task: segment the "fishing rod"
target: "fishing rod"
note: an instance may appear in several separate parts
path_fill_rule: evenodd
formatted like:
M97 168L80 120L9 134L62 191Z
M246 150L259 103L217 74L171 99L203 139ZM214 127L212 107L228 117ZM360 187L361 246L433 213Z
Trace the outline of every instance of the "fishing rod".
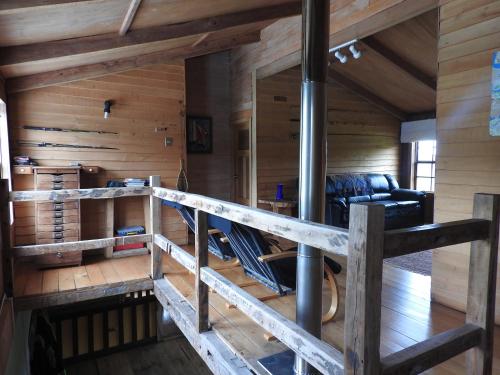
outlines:
M59 148L67 148L86 149L90 149L111 150L120 150L117 148L102 146L83 145L69 144L54 143L46 142L41 142L23 141L21 140L16 142L19 146L32 147L36 147Z
M109 134L118 135L118 133L116 132L104 131L99 131L80 129L58 128L60 127L43 127L37 126L26 125L18 127L27 130L45 131L52 132L67 132L86 133L105 134Z

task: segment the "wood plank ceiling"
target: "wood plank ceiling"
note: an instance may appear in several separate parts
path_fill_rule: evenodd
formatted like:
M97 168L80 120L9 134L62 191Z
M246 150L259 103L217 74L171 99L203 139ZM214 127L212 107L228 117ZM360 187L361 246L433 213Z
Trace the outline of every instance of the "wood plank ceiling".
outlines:
M261 30L279 18L301 14L301 0L37 0L1 0L0 5L0 74L7 79L7 88L11 93L62 82L121 71L178 58L182 59L220 51L259 41ZM435 9L355 43L362 53L361 59L354 59L346 49L342 51L350 57L345 65L332 57L330 79L356 92L369 101L402 120L435 112L437 64L437 10ZM345 5L345 1L332 2L331 12Z
M154 63L158 60L177 57L184 58L227 49L235 46L260 40L260 30L275 20L300 13L301 5L300 0L212 0L208 1L188 0L3 0L0 4L0 72L7 79L16 77L27 76L58 70L111 62L107 67L112 72L117 65L133 66L140 63L136 60L140 58L147 63Z
M355 59L347 49L341 49L342 53L349 57L344 65L332 56L330 68L330 79L356 92L369 101L402 120L424 117L432 117L436 107L437 48L438 18L437 10L433 10L364 39L355 44L362 53L361 58Z

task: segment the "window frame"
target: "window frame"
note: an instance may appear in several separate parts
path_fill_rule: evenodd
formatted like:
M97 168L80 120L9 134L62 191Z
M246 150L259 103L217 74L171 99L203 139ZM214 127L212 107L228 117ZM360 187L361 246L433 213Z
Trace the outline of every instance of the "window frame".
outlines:
M417 180L419 177L429 179L431 180L431 190L423 190L429 192L435 192L436 170L436 158L437 144L436 140L423 140L421 141L414 142L414 160L413 167L414 171L413 176L413 184L415 189L418 189L417 184ZM433 142L433 147L432 160L427 160L419 161L419 142ZM431 176L418 176L418 164L427 164L431 165Z

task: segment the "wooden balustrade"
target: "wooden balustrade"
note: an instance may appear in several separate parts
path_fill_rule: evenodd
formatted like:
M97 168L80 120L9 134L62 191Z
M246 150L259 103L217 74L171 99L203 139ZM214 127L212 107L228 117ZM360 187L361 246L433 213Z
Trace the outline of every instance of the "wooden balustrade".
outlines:
M86 250L132 242L152 242L151 271L156 296L195 348L217 373L249 373L242 367L234 367L238 361L221 340L211 331L208 317L210 288L324 374L350 373L359 375L378 374L419 373L469 349L467 360L469 374L486 374L491 371L496 279L499 237L500 195L476 194L474 200L474 214L472 219L403 229L384 231L384 207L376 204L351 205L349 230L308 222L261 210L197 195L161 188L159 176L151 176L151 188L77 189L73 190L11 193L10 200L17 201L114 198L133 195L150 195L149 234L138 236L120 237L56 244L13 247L9 253L13 257L29 256L60 251ZM305 331L300 327L222 276L208 265L208 213L298 242L322 249L325 253L347 257L346 307L344 336L345 348L343 353ZM436 336L380 359L380 336L383 259L471 241L470 269L466 324ZM161 234L161 199L167 199L195 209L195 257ZM194 306L176 291L174 286L162 275L162 252L166 252L195 276L195 297ZM232 356L231 361L224 360L224 356Z

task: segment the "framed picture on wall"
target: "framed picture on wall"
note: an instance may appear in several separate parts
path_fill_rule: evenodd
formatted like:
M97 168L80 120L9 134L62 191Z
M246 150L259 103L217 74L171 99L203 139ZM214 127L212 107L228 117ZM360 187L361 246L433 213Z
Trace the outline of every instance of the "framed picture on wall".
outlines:
M212 153L212 120L210 117L188 116L187 119L186 133L187 143L187 153Z

